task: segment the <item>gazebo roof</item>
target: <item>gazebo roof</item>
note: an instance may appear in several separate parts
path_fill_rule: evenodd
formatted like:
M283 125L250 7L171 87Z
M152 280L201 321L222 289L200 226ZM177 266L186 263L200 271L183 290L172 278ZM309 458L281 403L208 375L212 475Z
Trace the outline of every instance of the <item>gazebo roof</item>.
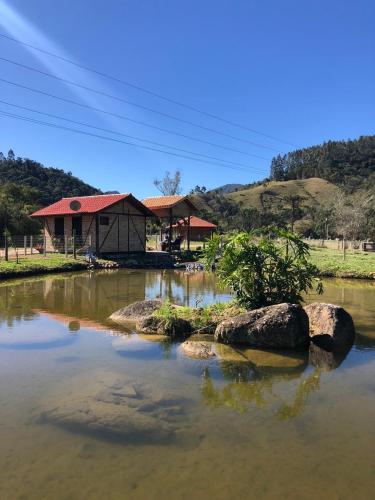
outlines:
M199 228L216 229L217 227L216 225L208 221L206 221L200 218L195 216L191 216L190 219L190 227L193 228ZM187 219L180 219L177 223L173 225L174 229L182 226L186 226L187 222Z
M198 209L196 206L188 196L178 195L173 195L169 196L163 196L153 197L147 198L142 201L145 206L155 213L154 214L160 217L165 217L168 211L172 211L174 215L184 216L185 213L178 214L180 208L187 207L191 211L197 211Z

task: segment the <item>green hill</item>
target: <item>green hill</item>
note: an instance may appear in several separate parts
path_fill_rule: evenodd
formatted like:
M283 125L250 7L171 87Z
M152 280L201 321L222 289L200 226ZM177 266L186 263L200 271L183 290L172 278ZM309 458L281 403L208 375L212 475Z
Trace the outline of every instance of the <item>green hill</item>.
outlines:
M254 208L260 210L277 210L281 207L285 207L291 197L299 197L302 205L306 207L320 205L324 204L331 200L338 190L337 186L321 178L311 178L303 180L277 181L267 181L260 185L237 191L226 195L227 198L245 209Z
M0 152L0 185L15 184L18 186L26 186L35 190L34 195L34 204L38 204L44 206L52 203L63 197L92 195L102 192L96 188L86 183L74 176L70 173L53 167L45 167L41 164L27 158L16 157L11 149L6 157Z

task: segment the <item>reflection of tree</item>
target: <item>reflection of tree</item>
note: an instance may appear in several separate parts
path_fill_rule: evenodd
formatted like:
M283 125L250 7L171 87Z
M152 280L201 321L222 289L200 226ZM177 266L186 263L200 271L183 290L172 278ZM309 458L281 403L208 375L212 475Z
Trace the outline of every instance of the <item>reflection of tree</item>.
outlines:
M307 402L309 396L312 392L317 391L320 387L320 371L317 369L311 373L310 376L300 382L297 387L294 399L292 404L285 404L279 408L279 409L276 413L277 417L281 420L287 420L293 418L297 416L301 413L305 406Z
M266 381L258 380L233 382L226 385L221 389L215 389L214 385L209 373L209 369L207 367L203 374L203 379L201 391L203 397L206 404L215 407L220 407L224 406L232 409L240 413L246 413L248 404L254 402L259 407L265 407L268 403L264 397L263 392L272 390L272 384L270 380Z
M13 326L14 322L26 319L31 319L36 316L36 313L32 311L37 294L35 294L34 284L26 282L17 286L5 286L0 288L0 324L5 321L8 327Z
M248 411L250 402L254 404L259 408L263 408L282 399L277 396L273 390L274 384L281 381L294 379L297 374L287 373L271 374L259 373L253 368L246 364L248 372L247 377L242 377L236 378L222 387L216 388L212 379L208 368L204 369L201 390L202 396L206 404L213 407L227 407L239 413L245 413ZM293 400L290 404L281 401L281 404L275 415L278 419L285 420L295 417L301 413L307 403L309 395L320 388L320 371L315 370L312 374L298 383ZM230 371L235 372L234 365L228 372L228 366L230 363L225 367L225 377L228 381ZM253 373L250 377L250 371Z

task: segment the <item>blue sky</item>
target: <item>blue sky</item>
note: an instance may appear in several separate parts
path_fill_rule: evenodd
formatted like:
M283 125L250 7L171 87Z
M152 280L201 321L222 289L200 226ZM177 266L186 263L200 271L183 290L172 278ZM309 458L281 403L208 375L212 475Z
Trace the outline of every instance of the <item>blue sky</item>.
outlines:
M0 37L0 56L38 69L228 135L232 138L85 91L0 60L0 77L27 86L197 139L240 151L232 151L160 131L22 89L0 81L0 100L148 140L218 158L223 161L246 165L237 170L172 156L0 116L0 151L6 152L11 146L17 155L29 157L49 166L59 167L104 190L130 191L140 198L156 194L152 179L163 176L165 170L181 169L186 192L197 184L211 188L227 183L248 183L268 175L270 159L274 154L332 139L346 139L374 133L375 89L375 6L371 0L348 1L236 0L152 0L111 0L59 0L0 0L0 32L32 44L108 74L265 134L261 135L194 112L83 70ZM127 137L96 131L0 103L0 110L104 135L127 141Z

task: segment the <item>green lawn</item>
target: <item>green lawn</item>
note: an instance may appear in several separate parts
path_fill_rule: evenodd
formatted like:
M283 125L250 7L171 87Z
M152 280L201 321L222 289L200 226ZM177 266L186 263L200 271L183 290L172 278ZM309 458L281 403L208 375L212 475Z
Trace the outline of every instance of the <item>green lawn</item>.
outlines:
M311 261L320 269L322 276L330 276L346 278L362 278L375 279L375 252L367 252L347 250L345 260L344 260L342 251L320 248L311 248Z
M71 257L67 258L61 255L49 255L45 256L39 255L31 257L21 257L18 263L14 260L6 261L2 259L0 262L0 279L6 279L21 276L32 275L56 272L71 271L82 270L87 268L87 263L81 258L75 260Z

